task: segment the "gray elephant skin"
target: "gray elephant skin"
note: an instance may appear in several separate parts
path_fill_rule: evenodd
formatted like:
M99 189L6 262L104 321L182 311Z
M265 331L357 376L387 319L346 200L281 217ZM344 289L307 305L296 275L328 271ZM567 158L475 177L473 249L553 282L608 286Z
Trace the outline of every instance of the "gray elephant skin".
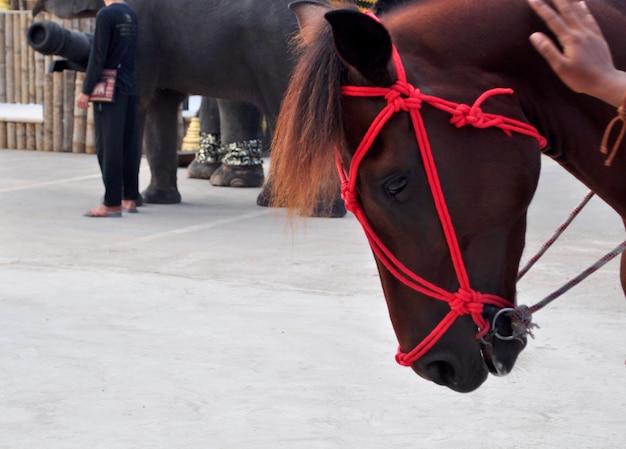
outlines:
M190 94L252 104L264 115L271 135L295 59L290 46L290 39L298 30L296 18L287 6L291 0L126 0L137 12L139 20L139 42L136 60L136 76L138 88L139 120L143 138L143 146L151 171L150 185L142 192L144 201L150 203L171 204L181 202L181 196L177 187L177 174L178 114L180 103ZM33 9L34 16L43 10L62 18L92 17L104 6L102 0L38 0Z

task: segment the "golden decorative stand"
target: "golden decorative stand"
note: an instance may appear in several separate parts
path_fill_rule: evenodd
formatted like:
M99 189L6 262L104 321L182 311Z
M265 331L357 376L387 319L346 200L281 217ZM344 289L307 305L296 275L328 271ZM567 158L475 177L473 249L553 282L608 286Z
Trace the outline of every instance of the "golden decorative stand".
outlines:
M199 150L200 134L200 122L198 117L192 117L188 126L187 131L182 141L182 145L180 150L178 153L178 167L184 167L190 164L195 157L195 153Z

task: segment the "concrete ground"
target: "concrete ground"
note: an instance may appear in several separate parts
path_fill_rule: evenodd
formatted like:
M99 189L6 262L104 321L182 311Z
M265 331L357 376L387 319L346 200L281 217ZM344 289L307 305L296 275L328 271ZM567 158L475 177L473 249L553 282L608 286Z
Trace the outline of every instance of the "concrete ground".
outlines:
M425 381L393 361L396 346L371 253L355 219L303 219L293 231L284 219L283 212L255 206L258 189L215 188L206 181L187 179L185 169L179 169L179 186L184 202L178 205L145 205L138 214L116 219L88 219L81 214L98 203L103 190L95 156L0 150L0 449L135 449L298 449L485 448L625 448L626 440L626 301L618 283L617 259L534 317L540 326L511 376L491 378L478 390L464 396ZM551 292L626 238L620 219L599 200L595 198L553 249L519 285L520 302L531 304ZM552 162L545 159L539 190L529 214L528 256L533 253L584 195L586 189ZM146 187L150 175L144 162L140 182Z

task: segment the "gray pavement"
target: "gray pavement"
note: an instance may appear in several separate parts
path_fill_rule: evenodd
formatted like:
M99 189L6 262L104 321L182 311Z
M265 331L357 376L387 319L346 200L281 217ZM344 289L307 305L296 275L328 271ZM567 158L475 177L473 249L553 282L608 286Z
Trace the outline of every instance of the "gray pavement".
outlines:
M292 226L284 220L284 211L256 207L257 189L212 188L207 181L187 179L185 169L179 169L179 186L184 202L178 205L148 205L120 219L88 219L81 212L98 204L103 188L95 156L0 150L0 449L235 448L239 449L396 448L626 448L626 301L618 283L618 264L615 260L535 317L541 327L509 377L489 379L478 391L463 396L424 381L392 360L396 346L371 253L355 219L302 219ZM624 239L624 230L618 217L598 199L593 199L581 217L519 286L521 302L532 303L552 291ZM553 162L545 159L539 190L529 214L528 255L537 249L587 191ZM146 186L150 176L144 162L140 182Z

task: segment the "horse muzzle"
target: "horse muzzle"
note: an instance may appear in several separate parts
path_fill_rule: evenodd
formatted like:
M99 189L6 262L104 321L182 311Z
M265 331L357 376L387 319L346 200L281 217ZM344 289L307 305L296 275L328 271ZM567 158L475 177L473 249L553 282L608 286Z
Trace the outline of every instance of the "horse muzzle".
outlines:
M433 357L426 356L421 360L414 363L411 367L420 377L433 382L439 385L447 387L457 392L464 393L474 391L484 383L488 376L489 372L482 360L478 351L472 360L462 360L437 356Z
M485 307L486 316L489 320L491 325L490 330L486 335L481 338L481 349L485 363L491 374L498 376L504 376L511 372L518 357L527 344L527 336L532 334L528 323L522 309L515 309L509 308L501 309L497 309L493 307Z

